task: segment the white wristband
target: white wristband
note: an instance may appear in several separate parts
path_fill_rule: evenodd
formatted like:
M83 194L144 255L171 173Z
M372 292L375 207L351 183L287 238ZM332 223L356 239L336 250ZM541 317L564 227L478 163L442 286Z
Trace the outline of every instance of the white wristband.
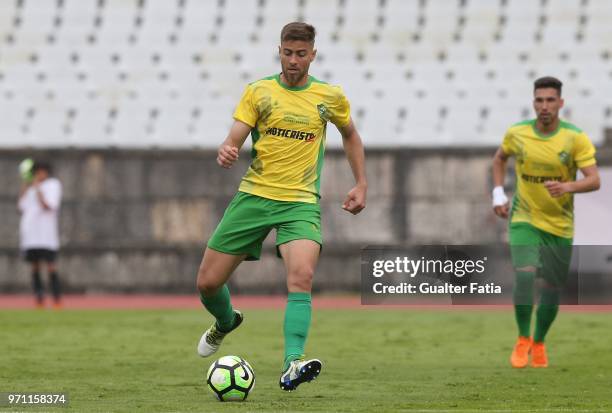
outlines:
M506 205L508 203L508 199L506 195L502 186L497 186L492 190L493 207Z

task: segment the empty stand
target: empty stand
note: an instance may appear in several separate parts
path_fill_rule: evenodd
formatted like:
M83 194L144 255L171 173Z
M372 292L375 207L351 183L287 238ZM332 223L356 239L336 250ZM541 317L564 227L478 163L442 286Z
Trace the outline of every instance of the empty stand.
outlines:
M605 125L612 128L612 24L612 4L607 0L448 0L71 0L0 0L0 111L5 119L0 126L1 147L35 146L130 147L216 147L226 134L233 110L247 83L280 71L278 48L281 26L292 20L308 21L316 26L318 56L310 70L317 78L342 85L352 104L353 116L367 145L376 146L497 145L508 125L532 115L531 96L533 79L545 75L559 76L565 83L566 107L562 115L601 142ZM327 144L341 146L341 139L332 126Z

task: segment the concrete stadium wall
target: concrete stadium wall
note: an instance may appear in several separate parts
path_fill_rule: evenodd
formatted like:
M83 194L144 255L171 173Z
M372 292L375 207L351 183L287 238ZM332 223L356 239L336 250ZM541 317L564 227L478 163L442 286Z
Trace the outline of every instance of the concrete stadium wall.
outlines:
M20 186L17 165L27 155L52 160L56 176L63 182L64 196L60 219L62 248L59 260L60 272L68 290L75 292L193 292L196 273L206 241L214 229L248 165L249 155L245 152L236 166L229 171L216 166L214 151L49 150L45 151L1 150L0 159L0 292L28 291L30 280L27 266L19 256L16 199ZM491 185L490 161L495 148L459 149L436 149L368 150L367 157L369 188L367 208L357 217L343 211L340 206L354 179L342 150L327 150L322 187L324 251L315 279L315 291L357 291L360 284L360 248L369 245L382 245L441 243L468 244L504 242L506 235L506 224L492 215L489 196ZM285 291L283 263L275 257L274 238L271 234L266 241L262 261L242 263L231 281L233 292L272 293ZM599 160L612 165L610 151L604 151Z

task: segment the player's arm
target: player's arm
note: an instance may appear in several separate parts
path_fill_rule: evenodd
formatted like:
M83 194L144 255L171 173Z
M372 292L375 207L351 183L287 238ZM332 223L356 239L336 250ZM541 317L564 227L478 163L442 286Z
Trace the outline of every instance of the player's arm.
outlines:
M355 215L365 208L366 204L367 188L367 182L365 170L365 156L363 144L360 136L351 119L345 127L337 127L342 136L344 150L350 165L356 184L348 193L342 206L343 209Z
M23 212L24 208L24 196L27 190L30 186L30 184L26 182L22 182L17 203L17 208L20 213Z
M508 218L509 208L509 203L503 188L507 167L508 156L500 146L496 152L493 159L493 177L494 187L492 195L494 212L498 216L502 218Z
M581 193L595 191L600 188L600 179L597 166L596 164L580 168L580 170L584 176L583 178L575 181L566 182L550 181L545 182L544 184L551 196L556 198L568 193Z
M238 120L235 120L231 127L227 137L218 149L218 153L217 162L220 166L228 169L232 167L234 163L239 157L239 151L252 128L252 127L245 123Z
M51 210L52 208L46 198L41 188L41 187L40 183L35 183L34 186L36 195L39 202L44 210Z

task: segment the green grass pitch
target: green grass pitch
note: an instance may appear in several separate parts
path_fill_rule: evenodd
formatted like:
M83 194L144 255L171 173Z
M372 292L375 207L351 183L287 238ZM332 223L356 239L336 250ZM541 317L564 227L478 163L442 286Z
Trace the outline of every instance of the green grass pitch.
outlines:
M612 409L612 313L561 313L548 338L550 369L512 370L507 361L516 335L512 313L505 311L446 311L378 310L315 310L307 347L308 355L321 358L325 364L320 378L291 393L279 391L278 382L282 353L282 310L245 310L245 324L227 338L218 355L237 354L250 361L256 373L256 388L247 401L240 403L222 403L215 401L204 384L204 374L212 360L197 358L195 347L200 335L212 320L204 311L187 310L129 311L92 310L66 311L0 311L0 392L69 392L69 408L0 407L0 411L162 412L326 412L465 411L604 411Z

